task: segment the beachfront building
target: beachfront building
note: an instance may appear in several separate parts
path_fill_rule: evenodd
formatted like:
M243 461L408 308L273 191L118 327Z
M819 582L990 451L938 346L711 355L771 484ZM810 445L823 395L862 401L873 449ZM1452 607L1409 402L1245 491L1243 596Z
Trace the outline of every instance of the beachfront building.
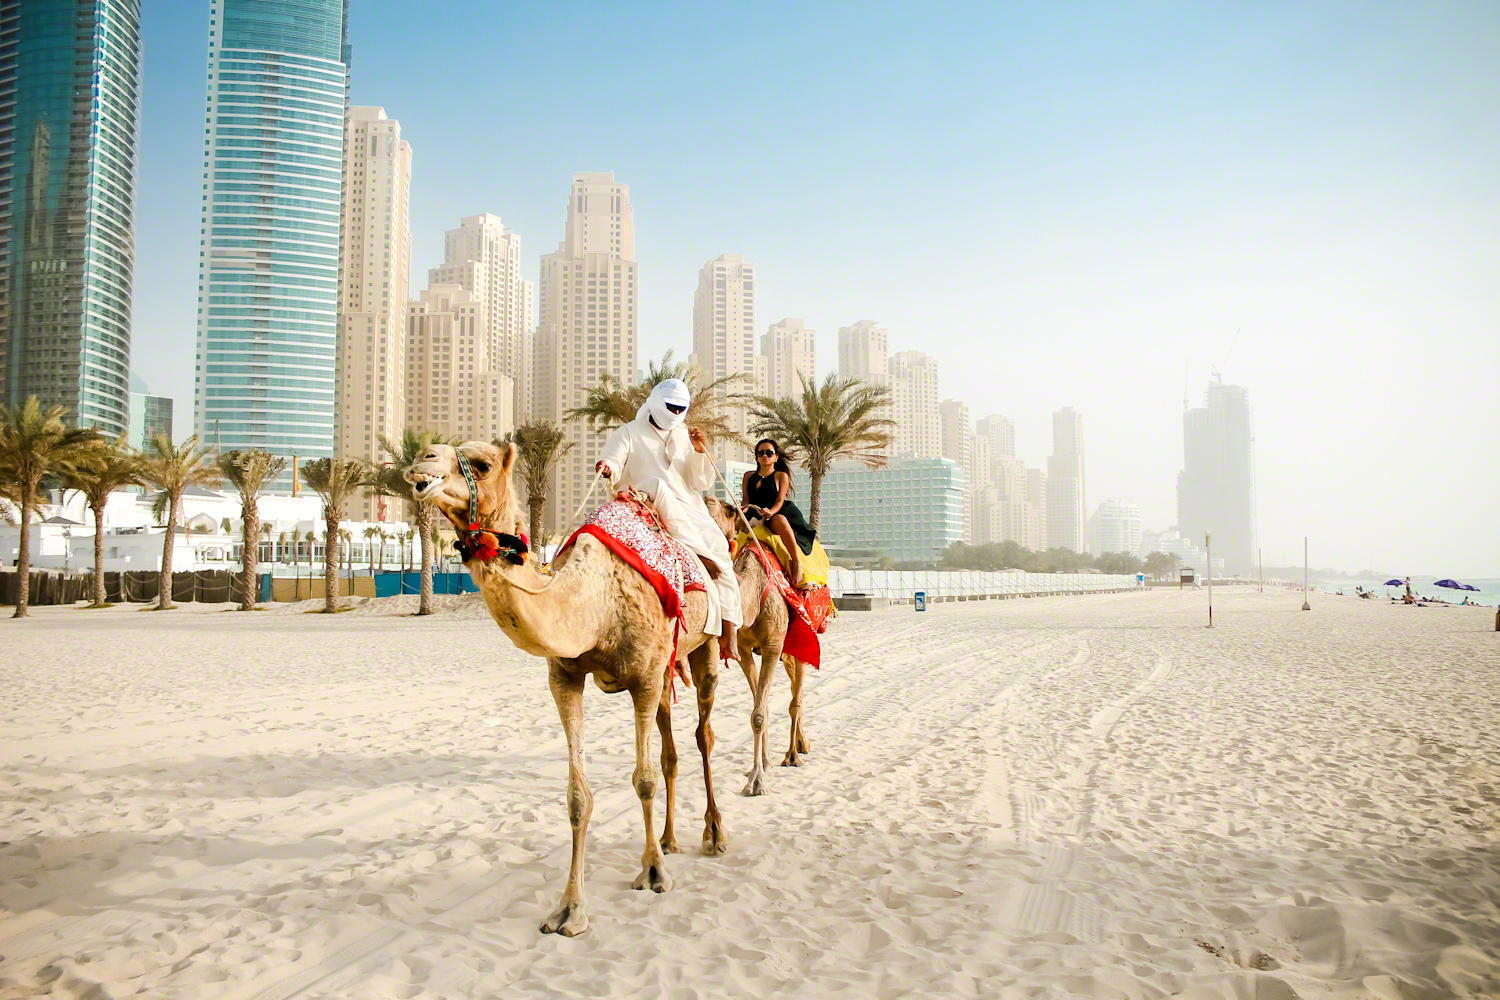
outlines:
M472 293L482 309L484 333L488 340L488 355L494 371L509 380L513 390L512 414L506 419L515 424L525 420L525 362L531 319L531 284L522 277L521 237L506 228L501 218L491 213L462 218L458 227L445 233L444 263L429 270L429 287L453 283Z
M1081 414L1071 407L1066 407L1053 413L1053 451L1048 460L1047 477L1047 545L1081 552L1088 551L1085 524L1086 499L1085 495L1082 423Z
M966 482L963 468L947 458L894 458L886 468L871 469L859 462L836 463L822 480L820 537L832 553L850 549L871 550L897 563L937 563L949 546L964 539L964 497ZM800 468L793 477L797 502L805 507L809 482Z
M532 419L564 422L567 435L578 443L558 464L546 514L547 524L560 524L560 512L572 513L583 501L595 479L594 467L606 435L591 431L583 420L564 421L565 413L586 403L587 393L609 375L628 385L637 379L637 265L634 255L633 215L627 186L616 182L611 173L579 173L574 176L568 202L565 235L555 252L542 256L538 323L533 362Z
M888 382L892 396L892 418L897 422L893 432L892 455L925 458L942 457L943 451L939 385L937 362L932 356L916 351L901 351L890 357Z
M1244 387L1224 384L1216 377L1206 389L1204 406L1187 409L1184 414L1184 466L1178 478L1179 526L1183 534L1201 544L1204 535L1211 532L1214 551L1230 572L1250 574L1257 564L1257 549L1253 466L1253 437L1248 393Z
M1141 513L1140 506L1128 498L1114 497L1101 503L1091 518L1089 525L1091 551L1098 554L1111 553L1123 553L1134 554L1140 550L1142 536Z
M334 450L340 258L348 68L346 0L214 0L210 5L208 83L200 252L194 427L207 443L222 450L260 448L280 456L328 457ZM285 489L293 475L290 462L279 483Z
M401 137L401 125L378 107L352 107L348 111L345 150L342 259L339 294L336 431L338 456L376 462L386 460L380 440L398 440L406 423L406 312L409 295L410 236L409 207L411 148ZM344 516L375 520L385 498L359 497L350 501Z
M710 383L731 376L744 376L741 382L728 388L727 393L759 392L763 381L763 361L755 352L755 268L738 254L722 254L702 265L694 298L692 360L699 373ZM750 423L748 407L731 404L723 409L731 430L742 437L747 435ZM729 460L743 458L743 446L731 441L722 441L712 446L711 453L721 471Z
M407 418L411 426L461 440L491 440L509 433L514 427L514 385L494 355L496 344L489 331L483 301L472 291L456 283L437 283L422 292L419 300L408 304L406 332Z
M46 405L62 405L79 424L95 426L111 437L128 431L134 204L141 54L139 0L0 0L0 381L0 401L15 406L34 394Z
M801 397L803 379L814 380L816 376L815 332L807 328L801 318L784 318L771 325L761 339L764 376L764 393L774 398Z

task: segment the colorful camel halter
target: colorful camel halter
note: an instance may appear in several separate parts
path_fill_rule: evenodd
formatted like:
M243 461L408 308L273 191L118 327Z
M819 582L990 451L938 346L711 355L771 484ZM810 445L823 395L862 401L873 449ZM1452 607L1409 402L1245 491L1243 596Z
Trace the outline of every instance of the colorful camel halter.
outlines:
M477 484L470 463L460 450L455 449L460 470L465 480L469 497L466 521L468 527L459 530L454 546L465 562L475 559L485 563L501 558L515 566L525 562L530 547L524 534L518 536L501 533L482 527L478 519Z

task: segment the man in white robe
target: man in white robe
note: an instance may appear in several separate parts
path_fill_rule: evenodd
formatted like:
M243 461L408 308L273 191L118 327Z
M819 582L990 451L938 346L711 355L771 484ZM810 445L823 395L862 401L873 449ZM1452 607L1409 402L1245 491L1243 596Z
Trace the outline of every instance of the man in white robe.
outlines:
M657 384L633 421L616 429L607 441L595 469L621 489L636 488L652 496L667 532L697 555L717 565L718 577L707 582L708 610L707 623L720 623L719 642L721 659L734 659L732 640L742 619L740 595L727 541L705 507L701 491L712 487L712 467L706 452L706 442L701 430L686 427L686 414L691 398L686 384L675 378Z

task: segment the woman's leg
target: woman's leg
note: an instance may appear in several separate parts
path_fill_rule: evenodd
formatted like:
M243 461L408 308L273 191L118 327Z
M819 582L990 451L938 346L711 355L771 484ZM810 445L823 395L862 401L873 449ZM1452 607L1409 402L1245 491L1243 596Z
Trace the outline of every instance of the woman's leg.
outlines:
M794 587L799 584L801 576L801 570L800 566L801 556L800 550L797 545L794 533L788 520L784 515L776 514L767 522L769 527L782 542L787 551L790 562L789 571L789 578Z

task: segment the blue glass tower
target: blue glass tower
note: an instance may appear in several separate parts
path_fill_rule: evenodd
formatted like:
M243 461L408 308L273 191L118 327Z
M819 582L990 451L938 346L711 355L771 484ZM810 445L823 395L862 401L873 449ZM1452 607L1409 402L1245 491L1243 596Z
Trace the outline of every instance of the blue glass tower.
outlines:
M327 457L333 453L338 290L344 133L348 83L347 0L214 0L211 6L195 393L195 429L209 445L225 449L261 448L282 456Z
M129 370L134 198L140 66L139 0L0 0L0 378L0 399L14 405L35 394L46 405L63 405L78 424L95 425L111 436L126 432L129 414Z

